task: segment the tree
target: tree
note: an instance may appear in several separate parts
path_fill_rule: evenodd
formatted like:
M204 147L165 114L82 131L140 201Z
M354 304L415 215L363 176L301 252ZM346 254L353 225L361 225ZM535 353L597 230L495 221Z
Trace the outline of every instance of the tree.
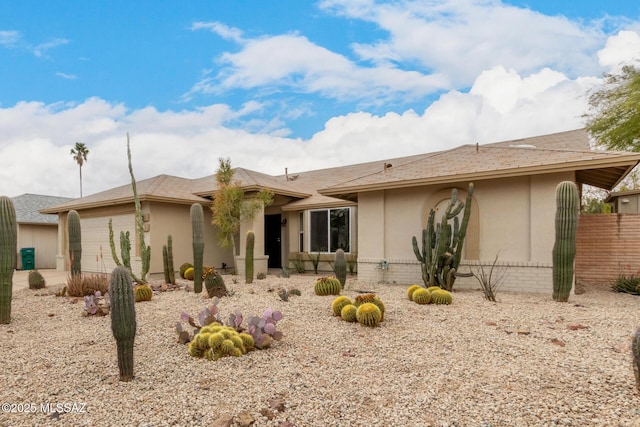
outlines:
M213 217L212 224L217 227L219 243L222 247L232 246L234 257L237 253L236 248L235 235L239 232L241 221L246 220L252 220L259 211L264 207L270 205L273 201L273 193L268 190L262 190L258 192L252 197L245 200L245 192L241 187L239 181L233 179L234 175L234 171L231 167L230 159L219 158L219 167L216 173L216 177L218 188L213 195L213 202L212 207Z
M618 73L610 73L605 75L604 84L589 95L589 102L591 113L586 115L587 119L586 130L602 144L609 149L640 151L640 69L632 65L624 65Z
M80 196L82 199L82 167L85 161L87 161L87 157L89 153L88 149L84 143L76 142L74 148L71 149L70 153L79 166L80 172Z

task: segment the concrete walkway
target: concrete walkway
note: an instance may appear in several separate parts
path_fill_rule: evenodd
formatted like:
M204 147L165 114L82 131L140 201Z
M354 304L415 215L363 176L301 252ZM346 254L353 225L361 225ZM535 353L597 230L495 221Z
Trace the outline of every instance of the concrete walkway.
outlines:
M69 276L69 271L61 271L53 269L39 269L38 271L41 273L45 280L46 287L66 283ZM16 270L13 275L13 291L28 288L28 279L29 271L25 270Z

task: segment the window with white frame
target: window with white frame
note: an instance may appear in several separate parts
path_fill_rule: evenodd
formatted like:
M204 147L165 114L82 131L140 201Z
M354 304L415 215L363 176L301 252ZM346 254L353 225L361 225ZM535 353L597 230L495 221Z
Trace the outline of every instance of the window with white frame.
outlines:
M336 208L334 209L311 210L309 213L309 248L310 252L334 252L339 249L343 249L346 253L350 251L351 228L350 217L351 219L351 208Z

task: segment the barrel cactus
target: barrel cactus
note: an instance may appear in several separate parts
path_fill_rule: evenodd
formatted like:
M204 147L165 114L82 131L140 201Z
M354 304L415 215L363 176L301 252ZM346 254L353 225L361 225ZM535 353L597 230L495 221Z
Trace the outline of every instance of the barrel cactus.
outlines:
M40 289L45 287L45 280L41 273L36 270L34 270L29 272L28 279L29 288L32 289Z
M553 264L553 301L564 302L568 301L573 284L574 276L574 263L576 251L576 233L579 215L580 201L576 184L570 181L562 181L556 189L555 241L552 254Z
M356 318L359 323L366 326L373 327L378 326L382 318L382 314L379 308L375 304L371 303L364 303L357 308L356 314Z
M215 269L211 268L207 268L204 273L203 278L207 292L207 293L210 298L228 296L228 291L222 277Z
M114 338L116 338L118 363L120 376L120 381L131 381L133 378L133 354L134 342L136 331L136 318L134 302L134 294L132 285L133 281L129 272L124 266L119 266L114 269L111 276L109 291L111 306L111 326Z
M193 265L190 263L186 262L181 265L179 269L179 274L182 279L186 279L185 274L186 270L190 268L193 268Z
M74 276L81 273L81 258L82 254L81 233L80 217L77 211L71 210L68 214L68 228L69 250L71 265L71 275Z
M246 237L246 244L245 265L245 269L246 283L249 284L253 282L254 266L254 253L255 239L255 235L253 231L248 231Z
M341 311L344 306L352 304L352 302L348 297L344 296L338 296L332 303L331 307L333 312L335 316L341 316Z
M202 292L203 257L204 251L204 216L202 207L199 203L195 203L191 206L190 213L192 228L192 241L194 262L193 263L193 275L191 280L194 280L194 292L198 293Z
M17 227L15 209L12 200L6 196L1 196L0 199L0 324L9 324L11 317L12 287L13 272L16 265L17 251Z
M341 287L343 290L346 282L347 270L347 266L346 257L343 249L338 249L335 254L335 260L334 269L336 278L340 281Z
M314 290L315 294L320 296L335 295L340 295L341 288L339 280L331 276L327 277L321 277L317 279L314 286Z
M407 290L407 296L409 300L413 300L412 296L415 291L422 288L422 287L416 284L412 284Z
M354 306L358 307L366 303L371 303L377 306L381 312L381 317L380 321L384 321L385 310L385 306L381 299L371 292L367 294L361 294L355 297Z
M426 289L425 288L421 288L414 291L412 295L412 300L418 304L428 304L432 301L432 297L430 292Z
M184 273L184 278L188 280L194 280L194 268L192 267L190 267L186 269Z
M356 316L357 310L357 306L356 308L354 304L349 304L344 306L341 310L341 317L344 321L351 322L356 322L357 320Z
M148 301L152 300L153 294L153 290L149 285L145 284L139 284L134 287L134 294L135 302Z
M438 289L431 292L431 303L438 305L440 304L449 305L452 303L452 294L449 292L443 289Z

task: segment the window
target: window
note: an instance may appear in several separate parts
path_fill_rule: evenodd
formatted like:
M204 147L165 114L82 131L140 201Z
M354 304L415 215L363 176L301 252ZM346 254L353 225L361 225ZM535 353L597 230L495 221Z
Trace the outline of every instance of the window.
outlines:
M299 215L298 222L299 220L299 252L304 252L304 212L300 212Z
M310 252L334 252L338 249L342 249L348 253L350 249L350 208L340 208L336 209L316 210L311 211L309 216L310 246Z

